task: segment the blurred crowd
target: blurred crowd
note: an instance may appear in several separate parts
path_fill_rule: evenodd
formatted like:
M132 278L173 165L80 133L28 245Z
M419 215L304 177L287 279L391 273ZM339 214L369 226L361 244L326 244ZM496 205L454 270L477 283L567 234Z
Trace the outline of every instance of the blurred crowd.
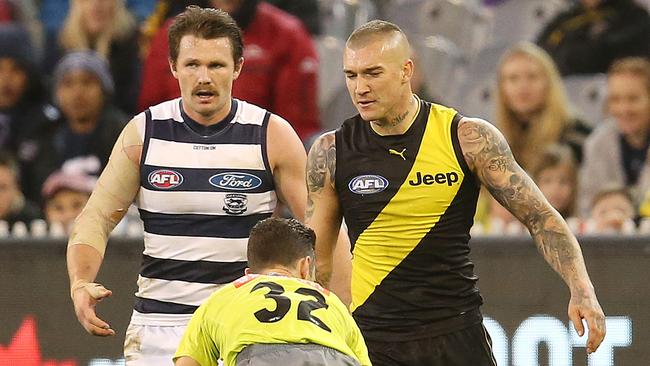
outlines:
M320 132L335 128L356 112L346 93L341 61L346 37L355 27L375 17L398 23L411 37L417 69L413 88L423 98L451 106L464 115L484 118L498 126L509 142L514 155L576 234L650 233L650 57L650 1L640 0L183 0L0 0L0 234L41 228L63 235L85 204L123 126L134 115L162 101L180 96L178 86L169 69L167 32L172 18L189 5L218 7L230 13L244 30L244 70L232 88L234 96L261 106L287 119L307 145ZM479 203L474 234L523 234L524 226L485 193ZM130 215L117 233L139 234L137 215Z

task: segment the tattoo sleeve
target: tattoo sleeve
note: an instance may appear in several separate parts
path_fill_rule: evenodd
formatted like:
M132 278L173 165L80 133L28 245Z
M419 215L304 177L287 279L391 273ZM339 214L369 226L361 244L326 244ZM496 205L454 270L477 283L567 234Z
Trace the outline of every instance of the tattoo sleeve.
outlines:
M550 205L532 180L516 162L504 137L495 127L485 121L472 119L463 119L459 124L458 135L465 159L478 178L486 187L495 199L506 208L528 228L540 252L553 269L562 277L572 291L585 284L590 283L578 243L559 213Z
M306 177L306 181L308 189L308 196L305 220L317 233L317 269L316 276L318 282L327 287L330 281L332 272L332 266L331 259L327 260L325 258L331 258L333 246L327 245L323 246L318 244L327 241L325 236L329 236L329 229L325 232L317 230L322 226L325 226L325 222L318 222L314 216L315 208L315 199L322 199L326 190L333 190L336 164L336 155L335 138L334 133L327 133L316 140L310 150L307 161ZM328 252L322 252L325 248Z

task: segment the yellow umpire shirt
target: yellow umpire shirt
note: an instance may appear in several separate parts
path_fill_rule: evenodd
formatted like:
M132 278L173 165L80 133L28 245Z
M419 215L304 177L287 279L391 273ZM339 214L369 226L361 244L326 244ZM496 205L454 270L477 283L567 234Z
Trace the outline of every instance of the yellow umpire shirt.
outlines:
M359 329L346 307L335 295L313 282L292 277L260 275L247 275L227 285L214 293L197 309L187 327L174 358L189 356L203 366L216 365L219 358L223 359L226 366L235 365L237 356L246 346L253 344L316 344L335 349L358 360L362 366L371 365L367 349Z

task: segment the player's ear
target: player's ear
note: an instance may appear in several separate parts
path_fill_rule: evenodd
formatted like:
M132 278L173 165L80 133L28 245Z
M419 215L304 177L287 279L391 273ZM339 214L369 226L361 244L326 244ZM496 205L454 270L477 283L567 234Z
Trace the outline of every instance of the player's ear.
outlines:
M168 61L170 69L171 72L174 77L174 78L178 79L176 67L176 61L175 61L170 58L168 58Z
M239 76L241 72L244 62L244 58L242 57L240 57L238 61L235 63L234 68L234 80L236 80Z
M407 59L405 63L404 62L402 70L403 72L403 81L406 82L410 81L413 76L414 72L414 67L415 67L414 63L412 59Z
M245 270L245 275L250 275L252 273L250 268L248 267L246 267Z

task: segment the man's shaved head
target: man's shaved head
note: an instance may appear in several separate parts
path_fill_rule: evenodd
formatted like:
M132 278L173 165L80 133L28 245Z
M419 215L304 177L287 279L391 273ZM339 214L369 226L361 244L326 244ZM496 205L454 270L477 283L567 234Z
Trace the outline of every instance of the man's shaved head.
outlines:
M378 41L382 41L385 45L384 49L395 49L405 59L410 58L410 44L404 32L396 25L390 22L379 20L372 20L353 31L346 43L346 46L351 49L356 49L364 47L369 44Z

